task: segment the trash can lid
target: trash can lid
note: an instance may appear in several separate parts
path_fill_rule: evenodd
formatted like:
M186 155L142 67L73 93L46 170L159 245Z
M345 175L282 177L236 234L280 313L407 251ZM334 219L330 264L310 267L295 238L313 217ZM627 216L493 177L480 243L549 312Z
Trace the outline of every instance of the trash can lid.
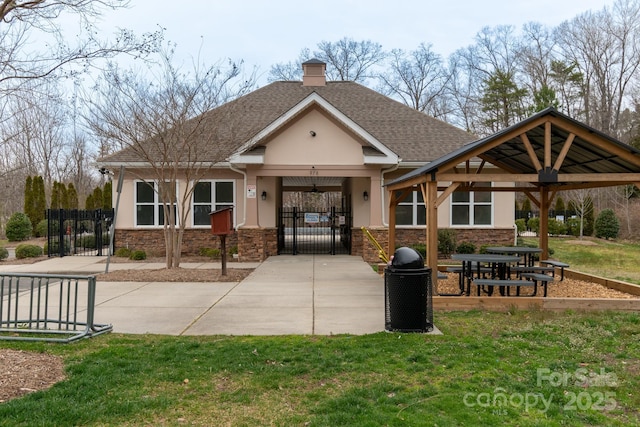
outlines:
M424 259L420 253L413 248L405 247L399 247L395 252L393 256L391 263L392 267L399 269L421 269L425 267L424 263Z

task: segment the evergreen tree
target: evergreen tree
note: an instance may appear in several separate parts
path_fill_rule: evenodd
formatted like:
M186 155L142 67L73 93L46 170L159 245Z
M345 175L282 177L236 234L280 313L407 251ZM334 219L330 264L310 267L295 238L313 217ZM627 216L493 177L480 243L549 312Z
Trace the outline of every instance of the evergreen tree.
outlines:
M85 210L92 210L96 209L95 204L94 198L93 194L89 194L86 198L85 203Z
M100 187L96 187L93 192L93 196L94 204L95 205L94 209L103 209L103 199L104 201L103 193L102 189Z
M63 209L71 209L70 204L69 195L67 190L67 186L63 183L59 183L59 196L60 204Z
M32 224L36 223L34 216L34 207L35 209L33 186L33 179L31 176L27 176L25 184L24 197L24 206L23 211L29 218Z
M534 105L532 105L530 113L532 114L550 107L557 109L559 108L559 102L553 89L546 85L543 85L539 91L535 91L533 95L533 99Z
M73 182L68 184L67 193L67 197L69 208L70 209L78 209L79 207L78 195L74 185L73 186Z
M38 221L36 225L41 221L45 219L45 211L47 207L45 189L44 180L42 176L36 176L33 180L34 204L34 214Z
M526 114L523 107L525 98L528 90L519 88L516 83L512 72L504 72L500 70L495 70L483 83L483 95L481 100L482 110L487 116L484 123L491 132L496 132L513 124L522 119Z
M565 203L562 197L558 196L555 201L554 210L555 217L560 215L564 218L563 221L567 221L566 214L566 210Z
M529 199L527 198L525 198L522 204L522 208L521 209L525 217L528 217L532 210L531 207L531 203Z
M109 210L113 208L112 199L112 181L107 181L104 186L103 195L103 209L107 210L108 209Z
M51 196L51 201L50 208L53 210L57 210L63 207L61 205L60 196L59 183L55 180L52 187Z
M603 238L607 239L611 238L613 239L617 238L619 233L620 227L620 223L617 217L612 209L605 209L600 212L595 222L595 236L599 238Z

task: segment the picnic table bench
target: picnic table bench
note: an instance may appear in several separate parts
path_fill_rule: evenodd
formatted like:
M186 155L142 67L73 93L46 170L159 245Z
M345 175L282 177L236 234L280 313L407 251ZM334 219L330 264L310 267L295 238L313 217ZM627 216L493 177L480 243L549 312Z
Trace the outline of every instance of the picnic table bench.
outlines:
M535 273L522 273L522 277L526 278L534 282L534 292L532 296L535 296L537 292L537 288L538 282L542 282L543 288L543 296L546 297L547 295L547 286L548 282L555 280L555 278L551 276L545 274Z
M570 267L569 264L563 262L552 260L542 260L538 263L552 266L553 270L553 274L555 277L555 268L557 267L561 269L561 281L565 280L564 279L564 268L566 268Z
M518 279L475 279L471 282L477 286L477 295L480 296L481 286L489 286L488 295L492 295L492 290L493 286L497 286L506 288L506 295L509 296L510 295L509 290L510 287L517 287L516 296L520 296L520 286L536 286L536 282L530 280ZM534 290L534 296L535 294L535 288Z
M477 278L472 281L473 284L477 286L477 295L480 296L480 291L482 286L488 286L492 288L487 293L491 295L493 286L497 286L506 288L506 295L510 297L510 287L516 287L516 296L520 296L520 288L523 286L534 286L533 294L529 296L536 296L537 292L538 284L541 283L543 287L543 296L547 297L547 286L548 282L553 281L553 277L546 274L536 273L521 273L521 279L487 279Z

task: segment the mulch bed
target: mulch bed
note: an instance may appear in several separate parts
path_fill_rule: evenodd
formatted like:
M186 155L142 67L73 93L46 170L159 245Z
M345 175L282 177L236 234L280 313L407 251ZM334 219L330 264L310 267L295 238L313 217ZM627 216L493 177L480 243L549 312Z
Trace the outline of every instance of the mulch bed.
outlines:
M606 298L629 299L638 299L640 296L630 294L611 289L599 284L566 278L561 282L557 276L555 281L548 284L548 297L557 298L591 298L595 299ZM459 292L458 275L449 272L447 280L438 280L438 292L446 294ZM531 293L532 289L521 289L521 295L527 295ZM541 286L539 287L537 296L542 296ZM472 295L476 295L476 290L472 287ZM499 292L493 294L499 297Z

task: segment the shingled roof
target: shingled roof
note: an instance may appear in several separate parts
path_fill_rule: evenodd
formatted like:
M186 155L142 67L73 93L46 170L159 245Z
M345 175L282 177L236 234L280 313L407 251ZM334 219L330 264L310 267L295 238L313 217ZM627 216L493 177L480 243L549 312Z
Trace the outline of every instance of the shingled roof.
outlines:
M429 162L441 157L477 139L474 135L418 111L354 82L327 82L326 86L303 86L300 81L273 82L205 114L208 120L219 124L210 128L215 130L200 142L198 149L199 162L216 162L227 158L242 147L246 150L261 144L259 140L253 141L251 145L246 146L260 132L308 97L314 92L400 157L403 162ZM142 161L132 149L125 149L99 160L103 163L122 163ZM223 126L221 122L233 120L235 124Z

